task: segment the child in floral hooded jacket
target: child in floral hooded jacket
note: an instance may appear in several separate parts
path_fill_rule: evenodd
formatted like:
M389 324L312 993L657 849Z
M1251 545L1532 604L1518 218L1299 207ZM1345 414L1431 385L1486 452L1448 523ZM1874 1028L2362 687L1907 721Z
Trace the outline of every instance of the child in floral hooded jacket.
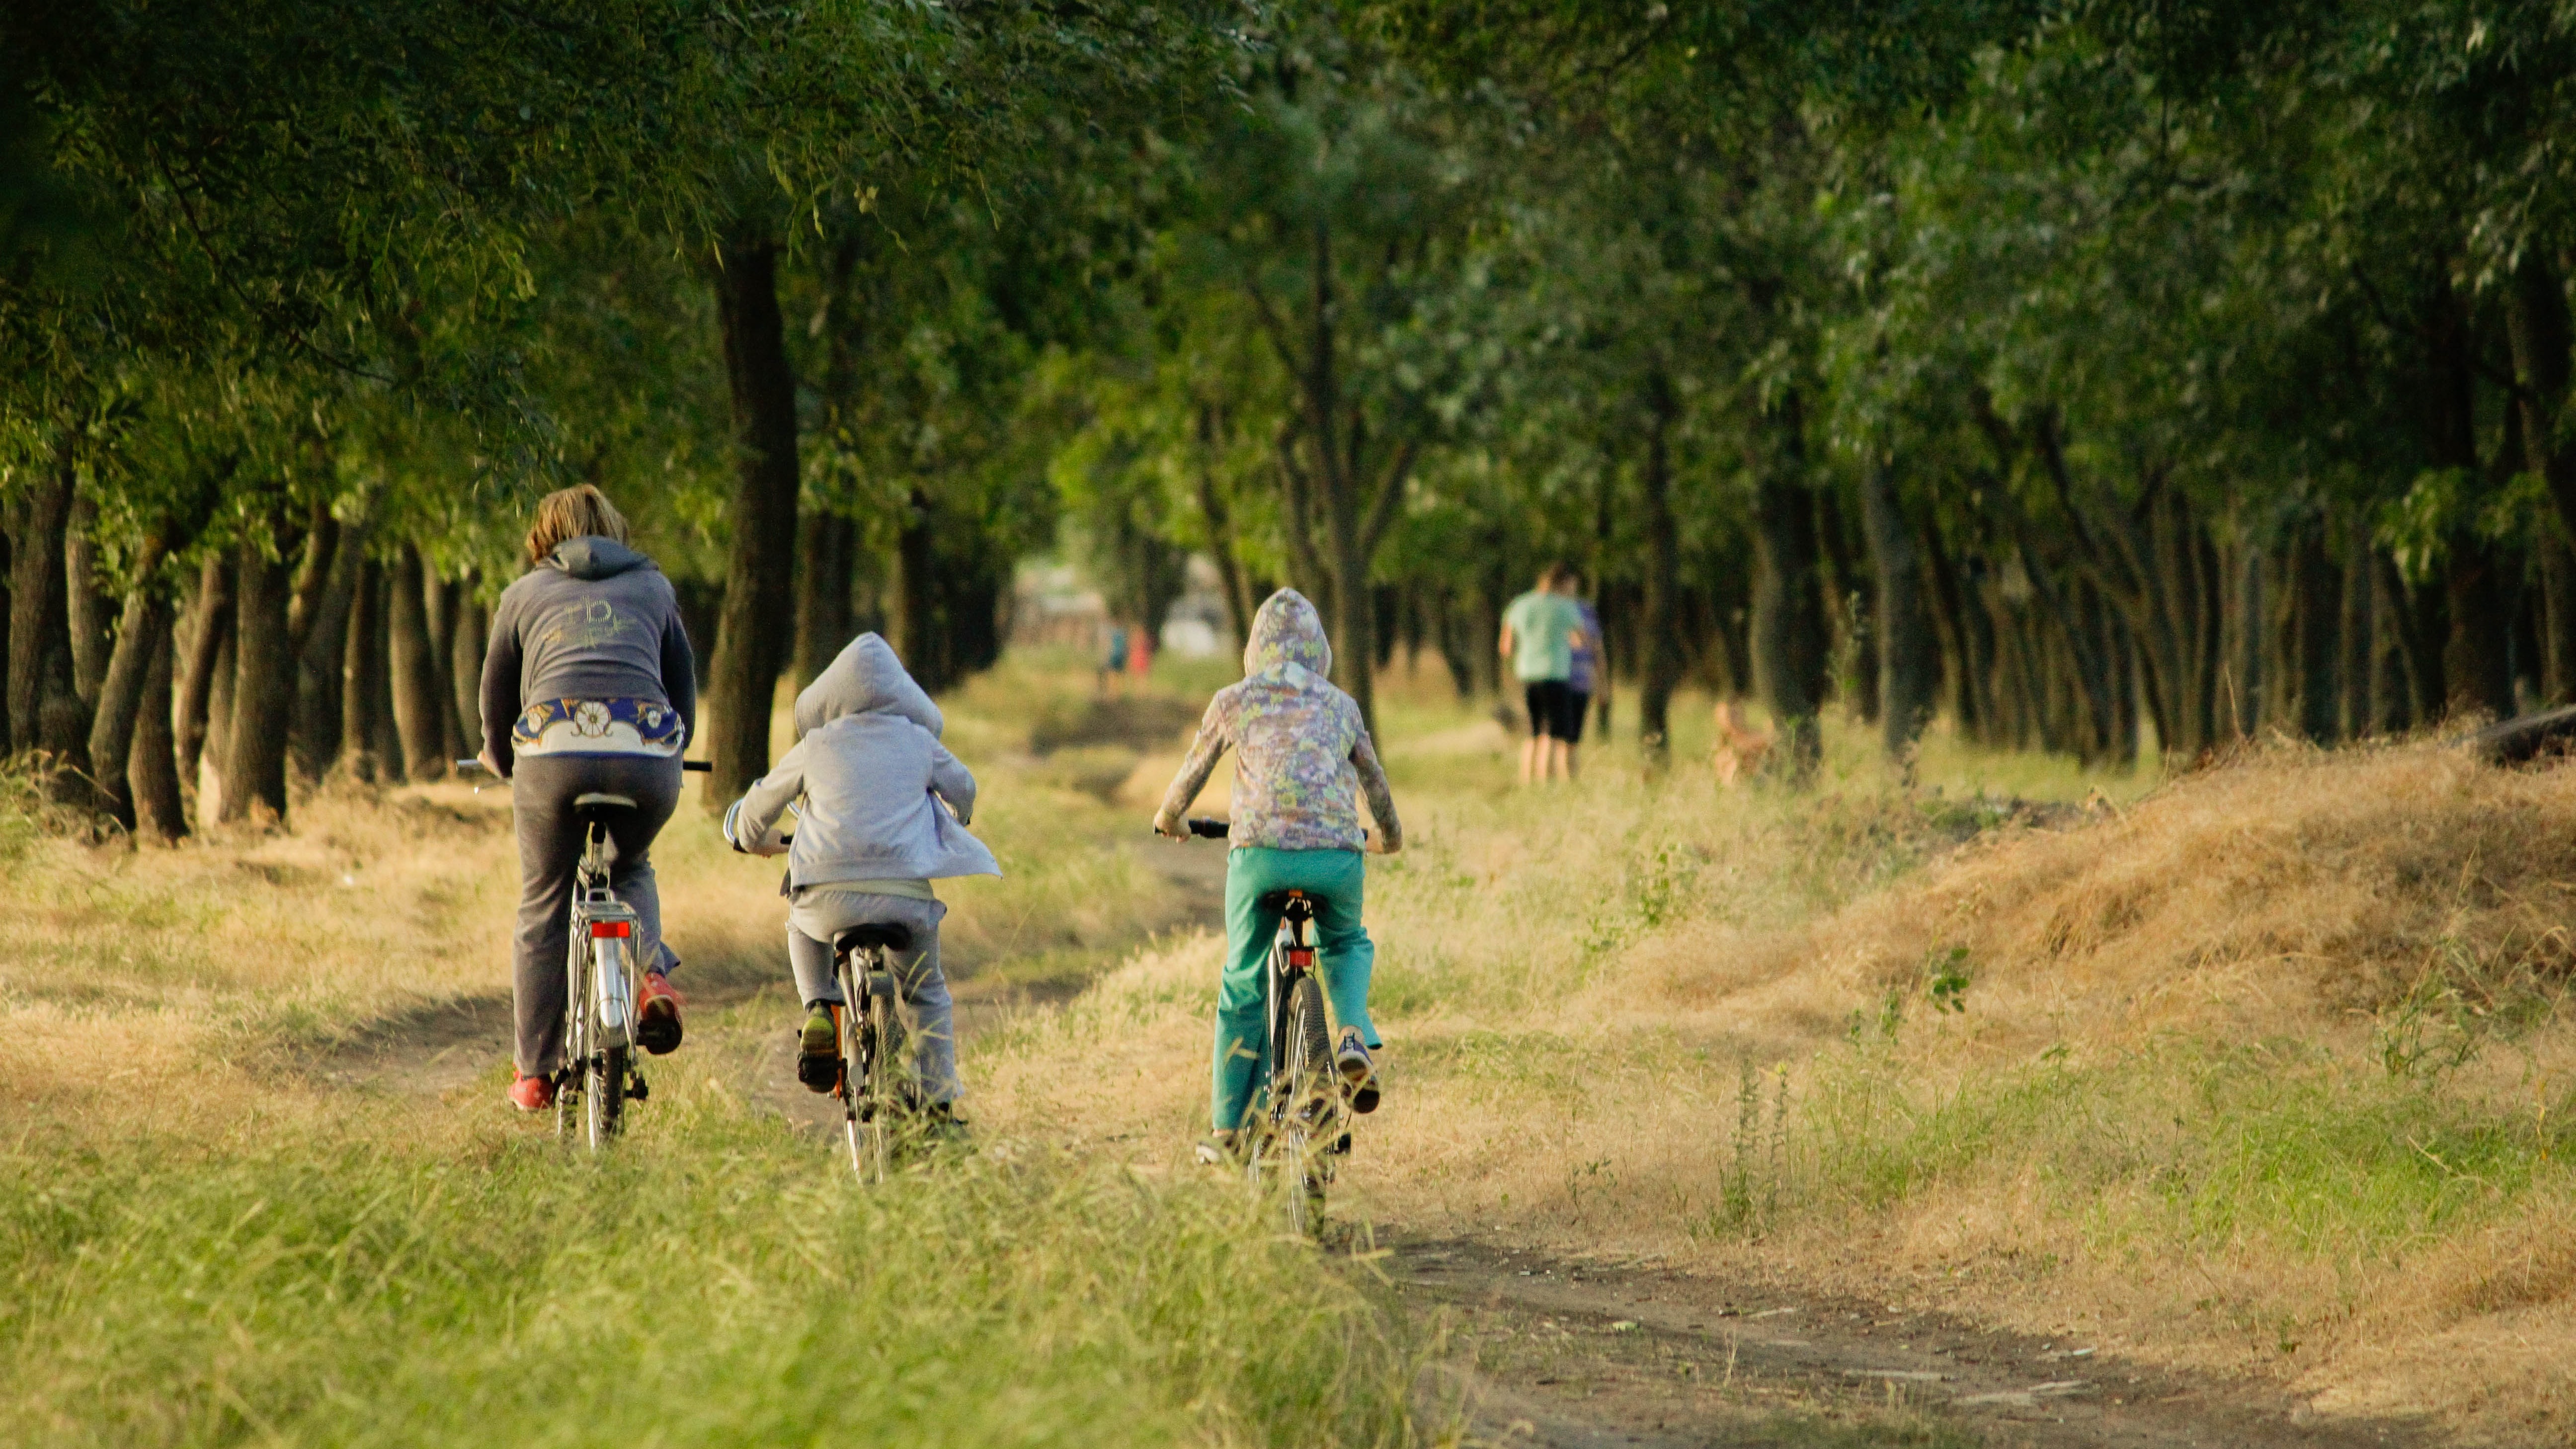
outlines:
M1202 1155L1228 1153L1251 1105L1256 1075L1264 1065L1263 972L1280 914L1259 904L1271 892L1298 887L1321 899L1317 923L1326 992L1342 1033L1334 1056L1359 1112L1373 1111L1380 1093L1370 1051L1383 1046L1366 1010L1375 949L1362 924L1363 847L1357 797L1366 796L1381 852L1399 851L1403 835L1387 781L1355 700L1327 680L1333 655L1314 606L1297 591L1282 589L1264 602L1252 622L1244 656L1246 678L1216 694L1153 823L1161 834L1186 837L1184 816L1227 747L1237 749L1226 897L1229 954L1222 978L1212 1065L1212 1138Z

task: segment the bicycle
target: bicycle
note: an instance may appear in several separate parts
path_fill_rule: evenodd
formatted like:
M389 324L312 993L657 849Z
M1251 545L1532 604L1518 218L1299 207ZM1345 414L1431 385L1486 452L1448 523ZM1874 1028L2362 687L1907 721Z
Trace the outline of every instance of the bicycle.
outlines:
M630 951L638 919L633 909L617 899L609 883L617 852L611 826L620 813L638 808L632 796L586 791L572 801L584 840L571 895L566 965L564 1063L554 1076L557 1139L570 1140L578 1133L593 1154L602 1151L623 1131L626 1102L648 1100L650 1085L635 1065L634 1008L642 965ZM479 760L458 760L458 773L485 772ZM683 771L709 771L708 761L682 761Z
M1324 997L1316 966L1315 923L1323 898L1300 888L1288 888L1263 895L1261 906L1281 912L1264 973L1265 1040L1269 1077L1261 1121L1248 1127L1249 1141L1243 1153L1247 1181L1259 1192L1267 1175L1277 1172L1290 1231L1307 1236L1322 1213L1337 1159L1349 1154L1351 1110L1344 1083L1333 1067ZM1186 822L1190 836L1226 840L1230 822L1194 817Z
M910 949L911 931L901 923L863 923L837 932L832 943L835 976L843 999L833 1014L838 1029L840 1072L834 1091L845 1109L845 1132L854 1171L862 1182L884 1182L891 1173L894 1128L915 1103L902 1067L906 1033L894 1000L894 986L885 953Z

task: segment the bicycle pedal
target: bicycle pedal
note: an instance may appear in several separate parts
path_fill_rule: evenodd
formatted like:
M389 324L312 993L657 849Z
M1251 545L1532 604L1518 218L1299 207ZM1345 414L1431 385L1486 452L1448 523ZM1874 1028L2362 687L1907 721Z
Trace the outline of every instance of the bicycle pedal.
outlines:
M1346 1156L1350 1153L1352 1144L1352 1137L1350 1133L1344 1131L1328 1149L1329 1154Z
M641 1073L635 1073L631 1079L631 1088L629 1095L632 1100L641 1101L649 1099L649 1084Z

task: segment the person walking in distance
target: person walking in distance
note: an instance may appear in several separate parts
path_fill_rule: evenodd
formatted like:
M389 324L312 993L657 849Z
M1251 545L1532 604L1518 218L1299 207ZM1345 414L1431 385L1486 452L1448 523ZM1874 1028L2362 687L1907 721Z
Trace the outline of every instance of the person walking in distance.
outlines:
M1569 694L1568 717L1570 729L1562 738L1566 776L1571 779L1579 775L1578 753L1605 652L1600 616L1592 603L1580 595L1582 579L1570 566L1559 564L1554 572L1554 590L1573 604L1579 619L1579 633L1572 651L1567 685Z
M636 1040L657 1056L677 1048L682 1038L681 999L666 979L678 960L665 943L650 845L677 805L696 706L693 657L672 586L649 558L627 546L627 522L596 487L582 485L545 495L524 543L530 570L505 590L495 610L480 686L483 766L510 783L523 876L514 954L515 1054L509 1102L526 1113L551 1107L564 1053L565 943L582 828L574 800L587 792L622 795L636 802L609 827L616 853L609 884L638 917L634 946L646 969L637 1006Z
M1574 650L1582 638L1582 617L1572 599L1558 591L1560 578L1569 577L1571 570L1559 563L1542 572L1533 588L1513 600L1506 608L1498 648L1523 686L1530 733L1523 749L1520 782L1525 785L1569 777L1571 741L1580 725L1569 686Z

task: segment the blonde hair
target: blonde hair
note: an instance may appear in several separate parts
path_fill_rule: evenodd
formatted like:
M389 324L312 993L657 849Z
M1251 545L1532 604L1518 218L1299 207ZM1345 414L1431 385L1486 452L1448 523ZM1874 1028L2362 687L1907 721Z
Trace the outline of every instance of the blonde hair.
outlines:
M543 562L564 540L586 536L605 537L624 544L629 538L625 519L596 486L584 484L546 494L538 503L533 524L524 541L530 566Z

